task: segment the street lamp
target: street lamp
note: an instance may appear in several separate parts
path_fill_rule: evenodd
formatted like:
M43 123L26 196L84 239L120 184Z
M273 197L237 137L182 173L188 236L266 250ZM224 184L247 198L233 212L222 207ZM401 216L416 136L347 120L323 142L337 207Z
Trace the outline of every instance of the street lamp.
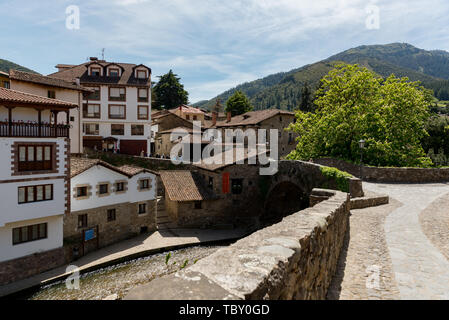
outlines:
M359 145L361 152L360 169L360 179L363 180L362 170L363 166L363 149L364 151L366 141L362 139L362 140L359 141Z

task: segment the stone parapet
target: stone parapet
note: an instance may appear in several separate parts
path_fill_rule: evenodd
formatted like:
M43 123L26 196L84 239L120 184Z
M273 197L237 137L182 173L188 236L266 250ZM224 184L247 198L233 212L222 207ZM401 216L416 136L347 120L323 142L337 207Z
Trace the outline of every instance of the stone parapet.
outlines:
M279 299L286 300L293 299L308 300L325 299L328 288L335 271L349 222L350 199L347 193L329 190L331 197L312 208L305 209L285 218L279 223L258 231L228 247L221 249L190 267L171 275L156 279L146 285L131 290L125 299L177 300L228 299L245 299L249 300L268 299Z
M385 183L430 183L449 182L449 168L410 168L388 167L378 167L362 166L341 160L332 158L322 158L313 160L314 163L322 165L336 168L340 170L345 171L357 177L362 177L362 180L370 182Z

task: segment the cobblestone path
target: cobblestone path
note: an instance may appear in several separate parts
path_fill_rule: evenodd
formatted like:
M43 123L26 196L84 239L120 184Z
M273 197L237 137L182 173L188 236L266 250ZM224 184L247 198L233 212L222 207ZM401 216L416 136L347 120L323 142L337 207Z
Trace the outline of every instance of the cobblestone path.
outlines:
M328 294L328 299L409 299L416 300L439 299L449 299L449 260L444 256L447 243L447 229L441 227L441 221L449 221L447 216L449 191L449 185L443 184L427 184L413 185L364 183L364 190L377 193L388 194L392 200L389 205L352 211L350 222L349 242L342 254L338 272ZM366 283L371 274L377 269L380 273L379 289L368 289ZM368 269L371 263L375 266ZM435 213L436 207L440 210Z

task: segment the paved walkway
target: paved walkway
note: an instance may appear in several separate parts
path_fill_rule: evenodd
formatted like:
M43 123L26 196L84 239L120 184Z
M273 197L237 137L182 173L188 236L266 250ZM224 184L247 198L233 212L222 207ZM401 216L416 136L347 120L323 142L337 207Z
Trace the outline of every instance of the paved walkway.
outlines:
M449 193L449 184L423 184L417 185L409 184L405 185L397 184L382 184L364 183L364 190L387 194L392 198L400 201L403 205L393 211L386 217L384 225L386 240L392 263L392 267L401 299L425 300L430 299L449 299L449 262L424 234L419 221L419 214L444 195Z
M79 268L80 272L85 272L120 262L125 259L133 259L141 256L148 255L158 250L169 251L180 247L203 243L235 239L240 238L245 235L245 231L241 229L229 230L213 230L191 229L175 229L171 230L162 230L148 235L144 235L109 246L88 254L78 260L71 263ZM66 265L27 279L22 280L5 286L0 286L0 297L7 295L29 288L41 285L58 279L67 277L66 269L68 265Z

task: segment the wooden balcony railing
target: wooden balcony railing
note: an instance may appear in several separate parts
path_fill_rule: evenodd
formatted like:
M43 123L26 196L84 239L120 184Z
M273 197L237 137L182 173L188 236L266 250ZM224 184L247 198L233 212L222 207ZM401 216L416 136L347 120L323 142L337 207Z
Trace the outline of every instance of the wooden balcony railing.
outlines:
M0 137L69 137L69 126L61 124L56 125L52 124L41 124L33 123L15 122L11 122L11 124L7 122L0 122Z

